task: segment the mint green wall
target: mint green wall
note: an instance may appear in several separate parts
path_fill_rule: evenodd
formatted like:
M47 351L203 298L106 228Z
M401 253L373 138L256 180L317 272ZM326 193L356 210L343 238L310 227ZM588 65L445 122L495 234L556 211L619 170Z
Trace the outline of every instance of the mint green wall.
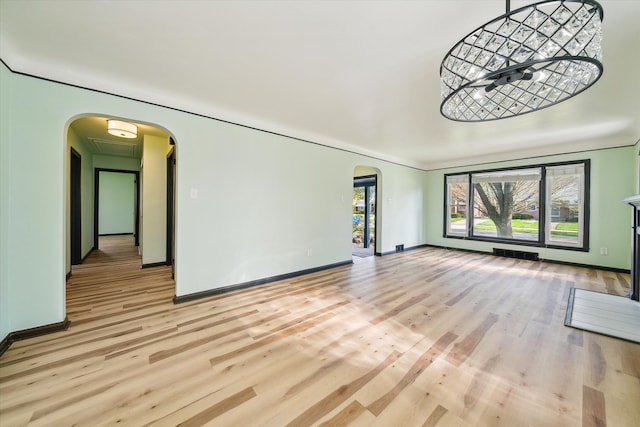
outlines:
M93 162L94 168L109 169L119 170L136 171L140 171L140 164L141 160L137 158L128 158L115 156L99 155L93 155Z
M189 117L184 133L188 139L200 140L198 144L188 144L172 126L166 125L177 137L178 176L177 249L178 294L186 294L344 261L351 260L351 213L353 174L355 166L364 164L381 170L383 200L381 206L382 226L381 250L392 250L398 242L408 246L423 243L421 211L413 209L422 205L422 172L344 152L236 126ZM191 247L188 263L191 267L186 271L184 252ZM198 199L190 199L190 189L198 190ZM411 212L413 218L405 219L407 212ZM193 222L199 227L187 227Z
M98 231L100 235L107 234L117 234L134 233L135 202L134 198L135 194L135 175L130 173L123 173L100 171L99 200L99 224Z
M166 168L167 158L170 148L168 137L162 137L151 135L145 135L143 143L143 166L141 170L141 206L141 243L142 261L143 265L166 262L166 213L167 187Z
M639 139L634 148L633 155L635 157L636 161L636 194L640 194L640 139Z
M403 244L405 248L415 247L426 243L426 237L424 227L425 206L426 196L423 185L424 172L396 165L368 161L366 164L376 167L381 171L382 179L382 185L379 191L378 211L381 221L380 231L382 232L381 247L375 250L385 253L394 252L396 245Z
M630 210L620 200L634 193L636 184L634 181L636 164L634 157L634 147L627 147L556 156L541 157L533 159L478 165L467 168L455 168L426 172L426 187L430 202L425 220L427 231L427 242L434 245L491 252L493 247L523 250L528 250L527 247L493 243L443 238L443 226L444 174L469 170L476 170L557 162L584 159L591 159L590 248L590 252L584 252L530 247L531 251L538 252L543 259L625 269L630 269L630 249L629 238ZM599 248L608 247L608 256L600 255Z
M11 266L9 262L9 245L10 237L9 218L10 180L12 175L10 138L12 125L10 119L13 94L11 82L13 76L3 63L0 63L0 179L0 340L6 337L8 333L12 331L10 322L9 303L11 296L9 282L10 271Z
M2 266L11 265L11 269L2 270L0 309L3 333L59 322L65 318L66 210L67 132L73 120L87 114L119 117L168 129L177 141L176 262L177 296L351 260L351 205L354 166L365 165L379 169L382 177L380 210L382 217L380 251L391 251L399 243L411 246L425 243L422 217L424 213L423 172L354 154L126 99L11 73L3 68L3 85L10 85L10 90L2 90L3 123L12 123L11 127L2 126L2 164L12 166L2 170L2 230L12 230L2 242ZM95 156L94 167L109 167L99 157ZM190 189L198 189L198 199L190 198ZM24 170L38 171L23 175Z
M176 240L176 295L183 295L345 261L351 260L351 205L354 170L359 164L380 170L380 252L391 252L398 243L408 247L427 243L487 250L492 246L476 242L449 241L442 238L443 171L421 171L362 156L122 98L11 73L0 64L2 126L0 132L1 165L0 204L0 333L5 333L62 321L65 316L66 214L67 126L76 118L88 114L120 117L135 122L152 124L169 130L177 141ZM629 268L628 229L629 213L619 200L635 191L634 147L537 159L541 162L592 158L592 247L609 246L609 257L571 251L541 250L542 257L621 268ZM526 164L525 160L498 164L502 166ZM94 166L105 167L101 159L95 159ZM190 198L191 189L197 190L198 198Z
M12 165L9 170L9 191L1 203L8 213L7 226L9 230L6 243L10 249L3 258L10 267L6 279L10 298L1 300L2 311L8 310L8 330L12 331L59 322L64 319L65 243L65 212L66 204L65 187L67 122L75 113L57 107L56 101L66 98L64 92L51 93L49 99L43 99L42 90L48 84L16 75L7 76L3 69L3 81L8 77L11 88L8 104L8 115L2 117L3 129L6 123L11 123L9 131L2 133L9 147L9 156L2 158ZM0 96L5 99L7 95L4 90Z

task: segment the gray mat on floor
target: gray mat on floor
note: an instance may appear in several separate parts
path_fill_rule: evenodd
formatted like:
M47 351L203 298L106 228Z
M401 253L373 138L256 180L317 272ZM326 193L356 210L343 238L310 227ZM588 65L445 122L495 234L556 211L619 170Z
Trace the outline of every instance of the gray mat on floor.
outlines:
M582 289L571 288L565 321L565 325L579 329L629 341L640 344L640 303L627 297L596 292Z

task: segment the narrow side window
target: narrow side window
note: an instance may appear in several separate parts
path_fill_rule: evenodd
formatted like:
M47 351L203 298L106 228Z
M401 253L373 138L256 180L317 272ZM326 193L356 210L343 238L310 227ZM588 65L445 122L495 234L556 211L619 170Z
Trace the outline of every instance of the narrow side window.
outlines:
M546 243L550 245L584 247L584 202L585 170L584 163L546 167L546 193L547 197L546 208L547 230Z
M459 175L449 175L446 177L447 205L446 234L454 236L467 236L468 232L468 228L467 219L469 214L468 210L469 202L469 179L468 174L461 174Z

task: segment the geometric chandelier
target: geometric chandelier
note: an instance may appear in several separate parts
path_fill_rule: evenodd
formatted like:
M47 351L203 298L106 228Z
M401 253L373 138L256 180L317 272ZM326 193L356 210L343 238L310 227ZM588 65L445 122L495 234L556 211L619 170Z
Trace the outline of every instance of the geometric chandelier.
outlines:
M553 105L575 96L594 84L601 76L603 71L601 46L603 9L595 0L546 0L510 12L510 1L506 0L505 14L481 26L462 39L447 53L440 67L441 87L441 114L450 120L470 122L497 120L533 112Z

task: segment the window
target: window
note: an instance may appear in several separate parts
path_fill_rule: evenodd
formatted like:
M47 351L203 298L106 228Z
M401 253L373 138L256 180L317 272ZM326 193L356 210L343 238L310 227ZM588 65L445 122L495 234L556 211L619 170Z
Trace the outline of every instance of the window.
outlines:
M546 167L546 184L547 204L549 213L546 218L546 241L550 244L562 246L582 246L584 228L580 225L584 223L584 164L575 164L571 165Z
M468 175L455 175L447 177L447 189L448 193L447 200L447 232L451 235L467 235L468 184Z
M529 169L472 174L474 210L473 236L523 240L539 242L539 220L537 212L533 209L539 204L540 192L541 168Z
M588 250L587 209L589 160L560 164L540 165L529 167L445 175L446 194L445 207L445 237L498 241L523 244Z

